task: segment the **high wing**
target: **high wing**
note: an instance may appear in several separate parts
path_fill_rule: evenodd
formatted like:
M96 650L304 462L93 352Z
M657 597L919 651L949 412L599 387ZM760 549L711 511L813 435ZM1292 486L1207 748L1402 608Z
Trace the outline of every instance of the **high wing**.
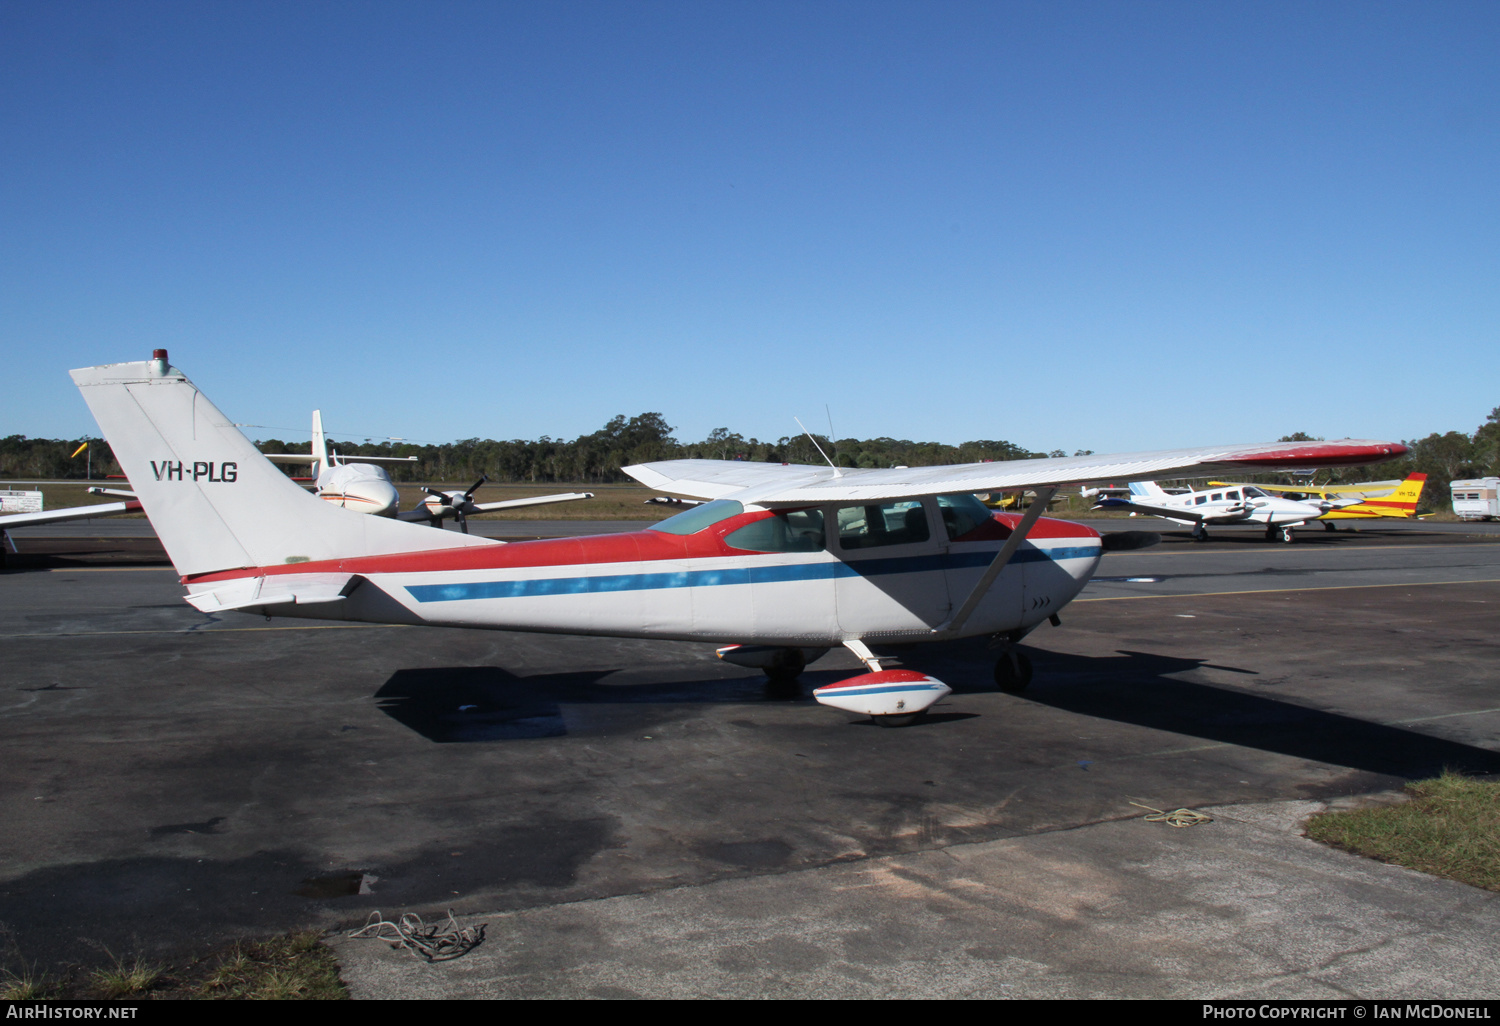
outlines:
M272 462L317 464L323 459L319 455L312 453L305 454L299 453L268 453L264 456ZM418 462L418 456L401 457L356 456L346 457L340 455L339 461L345 463L377 463Z
M832 501L879 501L924 495L1044 487L1103 480L1142 480L1254 473L1315 466L1361 466L1398 458L1408 450L1398 443L1344 439L1338 442L1270 443L911 468L865 469L708 460L674 460L624 467L626 473L651 488L706 499L732 498L748 504L813 504Z

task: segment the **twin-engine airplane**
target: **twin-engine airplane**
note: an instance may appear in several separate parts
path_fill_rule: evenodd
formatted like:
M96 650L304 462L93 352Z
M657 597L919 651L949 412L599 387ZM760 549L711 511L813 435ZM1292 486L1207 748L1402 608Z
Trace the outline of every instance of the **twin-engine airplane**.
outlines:
M951 466L870 470L683 459L628 467L626 472L654 489L707 501L640 532L506 544L470 535L427 530L393 519L360 515L314 498L280 472L157 350L152 360L73 370L73 378L130 478L196 609L343 620L730 643L724 657L794 678L806 659L843 644L864 662L868 672L815 690L817 701L895 726L910 721L951 690L942 681L913 670L885 670L869 643L932 641L991 634L1002 648L994 673L1001 687L1018 691L1030 677L1029 663L1012 647L1079 594L1098 565L1104 546L1092 527L1039 516L1057 486L1076 482L1263 472L1291 467L1365 465L1401 456L1404 446L1386 442L1277 443ZM1031 488L1038 498L1024 515L991 513L972 493Z
M1194 540L1205 541L1208 537L1207 526L1255 524L1264 525L1267 540L1294 541L1294 527L1327 515L1338 504L1326 500L1313 504L1272 495L1253 485L1239 485L1175 494L1168 493L1153 481L1134 481L1129 484L1131 499L1103 498L1095 508L1129 510L1192 526Z
M266 454L272 462L312 464L315 469L314 495L337 506L357 512L409 521L425 522L440 527L443 519L455 518L464 534L468 532L467 516L508 509L593 498L591 493L566 493L475 504L473 494L488 478L484 476L465 492L446 493L427 487L422 488L428 497L415 510L399 511L399 492L386 470L379 463L415 462L418 457L358 457L352 461L342 458L329 445L322 425L321 412L316 409L312 414L311 452Z
M322 426L321 411L313 410L310 452L266 454L268 461L310 465L314 472L314 494L323 500L351 511L441 527L444 519L455 519L463 533L468 533L467 517L490 512L593 498L593 493L563 493L481 503L473 502L474 492L489 479L483 476L464 492L447 493L424 486L427 497L415 510L399 510L399 492L386 470L379 463L415 462L417 457L358 457L354 462L342 458L329 444ZM119 497L122 501L0 516L0 555L6 545L15 548L5 532L10 529L139 512L143 509L135 491L102 487L89 487L89 493ZM181 464L150 461L151 472L157 479L185 473ZM209 483L235 483L214 480Z
M1253 486L1295 501L1303 501L1309 496L1316 496L1319 505L1328 504L1328 508L1319 519L1328 531L1338 530L1333 521L1385 518L1411 519L1431 514L1418 512L1418 503L1427 478L1426 473L1413 473L1403 480L1360 483L1319 487L1307 485L1263 485ZM1210 487L1241 488L1247 486L1215 481L1210 483Z

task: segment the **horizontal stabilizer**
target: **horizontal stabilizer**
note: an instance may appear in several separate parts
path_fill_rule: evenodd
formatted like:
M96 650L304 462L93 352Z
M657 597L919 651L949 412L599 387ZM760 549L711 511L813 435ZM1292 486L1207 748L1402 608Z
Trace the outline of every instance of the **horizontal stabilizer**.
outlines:
M341 601L365 579L359 575L312 573L242 578L191 589L187 601L200 611L208 613L292 604L299 605L321 604Z
M1205 520L1204 516L1188 507L1160 507L1120 499L1106 498L1097 503L1094 508L1119 511L1124 510L1155 516L1186 521L1201 522ZM1215 509L1215 513L1226 513L1224 509Z
M118 515L122 513L139 512L143 509L140 501L130 500L46 511L12 514L0 516L0 529L9 529L27 526L34 526L102 516Z

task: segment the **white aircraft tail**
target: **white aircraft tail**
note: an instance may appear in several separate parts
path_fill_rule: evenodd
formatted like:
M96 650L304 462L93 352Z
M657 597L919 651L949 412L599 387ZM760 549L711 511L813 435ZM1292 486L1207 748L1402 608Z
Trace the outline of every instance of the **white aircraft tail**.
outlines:
M1170 495L1154 481L1134 481L1129 483L1129 488L1132 496L1139 498L1164 499Z
M311 454L316 460L314 472L314 478L320 478L332 466L329 455L326 437L323 429L320 410L313 410L312 417Z
M489 540L356 513L318 500L283 474L178 370L168 365L166 350L156 350L152 360L77 369L71 373L179 574L185 577L224 570L496 543Z

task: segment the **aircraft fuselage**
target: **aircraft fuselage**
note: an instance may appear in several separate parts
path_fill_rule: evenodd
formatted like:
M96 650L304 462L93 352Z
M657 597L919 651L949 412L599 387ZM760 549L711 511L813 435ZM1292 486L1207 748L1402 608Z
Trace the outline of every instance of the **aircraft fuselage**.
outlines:
M241 577L287 574L357 575L361 579L340 602L260 607L268 615L611 636L810 646L839 644L847 640L915 641L960 636L940 629L969 594L1021 517L999 513L956 538L949 537L935 496L903 504L909 519L927 518L925 538L887 534L876 547L851 547L847 507L821 510L826 536L801 539L804 551L745 551L725 539L777 513L753 508L684 535L658 530L292 564L183 578L191 592L218 588ZM962 636L1024 630L1048 618L1077 596L1093 574L1101 555L1099 533L1079 523L1041 518L962 630Z

